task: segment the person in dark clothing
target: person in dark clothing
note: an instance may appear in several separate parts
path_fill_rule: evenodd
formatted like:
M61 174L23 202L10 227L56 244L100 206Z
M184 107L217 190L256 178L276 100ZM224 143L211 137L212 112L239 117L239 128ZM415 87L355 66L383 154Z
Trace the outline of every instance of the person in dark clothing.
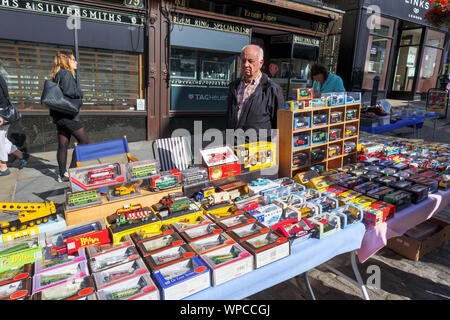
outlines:
M50 110L50 115L56 125L58 140L57 160L59 169L58 180L60 182L68 180L68 175L66 167L67 163L67 154L71 136L75 137L79 145L88 144L88 138L82 123L80 120L80 116L83 94L76 80L75 70L77 69L77 61L71 51L59 51L54 58L54 66L50 78L53 82L58 83L64 95L69 98L78 100L80 107L80 111L74 116ZM69 168L72 168L76 166L75 152L73 152L71 162Z
M10 99L6 82L0 74L0 176L5 176L11 173L7 166L8 156L10 154L14 154L19 160L19 169L22 169L26 164L29 157L29 154L22 152L13 144L9 140L7 136L9 124L5 122L1 115L1 110L5 107L9 105Z
M244 47L241 53L241 68L242 78L236 80L230 83L227 102L228 106L227 111L226 125L227 129L242 129L245 131L249 129L254 129L258 132L260 130L266 130L267 135L270 139L271 133L271 129L277 128L277 111L284 106L284 99L282 89L265 74L261 72L261 68L264 62L263 51L258 45L249 45Z

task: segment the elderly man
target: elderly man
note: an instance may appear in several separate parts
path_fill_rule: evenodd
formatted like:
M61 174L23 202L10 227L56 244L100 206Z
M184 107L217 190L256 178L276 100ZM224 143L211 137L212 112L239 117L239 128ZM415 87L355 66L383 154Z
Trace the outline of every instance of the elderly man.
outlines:
M277 127L277 110L284 106L284 101L282 89L265 74L261 72L261 68L264 62L263 49L256 45L247 45L242 49L241 56L241 71L242 77L230 83L228 97L227 122L227 129L242 129L245 131L249 129L254 129L258 132L261 128L265 130L270 138L270 130Z

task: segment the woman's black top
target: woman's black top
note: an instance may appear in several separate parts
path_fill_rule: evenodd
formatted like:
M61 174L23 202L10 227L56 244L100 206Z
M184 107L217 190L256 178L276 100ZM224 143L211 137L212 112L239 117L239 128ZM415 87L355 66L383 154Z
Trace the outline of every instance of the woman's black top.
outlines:
M59 83L59 85L64 95L72 99L77 99L82 100L83 94L78 85L71 72L65 69L61 69L55 76L53 80L55 83ZM50 114L53 118L53 122L57 123L58 120L63 119L67 119L75 121L80 121L80 115L81 107L80 110L77 114L73 116L55 111L50 109Z

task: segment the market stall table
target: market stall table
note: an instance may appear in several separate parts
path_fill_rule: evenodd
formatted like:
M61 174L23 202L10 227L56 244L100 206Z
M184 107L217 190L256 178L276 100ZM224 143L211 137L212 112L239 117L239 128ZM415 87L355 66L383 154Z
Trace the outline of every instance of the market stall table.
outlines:
M307 276L308 271L343 253L352 252L352 266L359 285L366 299L368 299L367 293L356 265L354 257L354 250L360 248L361 242L365 232L365 225L359 222L320 240L312 238L300 243L291 246L291 254L287 257L255 270L218 286L209 288L186 298L192 300L237 300L242 299L280 283L288 280L300 274L306 273L307 286L314 300L314 297Z
M403 119L391 124L389 124L378 126L373 127L365 126L360 126L360 131L363 131L374 134L379 134L385 132L391 131L404 127L409 126L413 126L414 131L413 132L415 138L417 134L417 129L418 119Z
M358 251L358 258L361 263L365 262L379 250L386 246L388 239L402 235L407 231L417 225L427 220L435 214L445 208L450 204L450 190L446 191L440 191L434 194L430 194L428 199L416 205L412 205L405 209L395 213L393 218L375 227L368 227L365 233L362 242L361 247Z

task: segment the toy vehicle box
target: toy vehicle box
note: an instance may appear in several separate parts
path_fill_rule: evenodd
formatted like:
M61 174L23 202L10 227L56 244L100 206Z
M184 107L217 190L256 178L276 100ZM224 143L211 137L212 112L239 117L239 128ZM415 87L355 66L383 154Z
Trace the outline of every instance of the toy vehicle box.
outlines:
M95 291L95 286L93 281L90 276L84 276L86 277L75 278L58 285L52 286L35 293L33 295L31 299L34 300L77 300L83 297L86 297L93 294Z
M106 190L106 193L108 201L112 201L125 199L128 198L137 196L141 194L140 189L140 182L130 182L119 185L109 186L108 186Z
M234 245L216 250L212 252L202 255L201 259L207 264L211 271L211 281L213 286L216 286L236 278L250 272L254 269L253 265L254 261L253 256L239 244L234 244Z
M253 216L256 220L269 227L279 221L282 215L283 211L280 207L275 204L268 204L270 205L262 206L248 212L248 213Z
M256 221L251 223L239 226L235 228L228 230L227 233L229 235L235 240L238 242L241 242L251 237L270 231L270 229L261 223Z
M99 189L85 190L87 191L71 192L68 188L64 191L65 193L65 211L73 210L89 206L100 204L102 203L101 195Z
M346 92L345 95L345 104L351 104L360 103L361 101L361 92Z
M328 121L328 115L323 113L314 113L313 115L312 126L315 127L327 125Z
M191 168L188 168L181 171L181 175L182 183L183 187L199 184L203 182L209 181L209 178L207 169L203 167L195 167Z
M376 202L377 200L373 198L365 196L361 196L351 199L351 203L352 202L357 206L363 208L372 204Z
M427 186L429 194L430 193L434 193L438 191L439 185L439 180L440 179L436 178L419 177L412 180L414 183L421 184Z
M148 271L142 260L140 258L124 263L108 269L94 273L92 276L95 282L96 288L99 290L106 287L139 275L141 274L148 273Z
M399 190L395 192L384 196L383 201L391 204L395 205L396 209L396 211L399 211L411 205L411 194L408 192L400 190Z
M199 239L223 232L223 231L219 226L214 223L209 223L211 224L202 225L186 230L182 231L180 234L186 242L190 242L195 241Z
M21 267L16 267L0 273L0 286L5 285L9 283L28 278L28 277L32 276L33 265L34 264L31 263L20 266Z
M227 217L216 222L218 226L219 226L224 230L226 231L252 223L256 221L255 218L248 214L244 212L242 213L238 213L234 215Z
M414 182L405 180L400 180L388 185L391 187L397 190L403 190L412 186Z
M348 189L352 189L358 185L362 184L363 183L367 181L360 177L352 176L354 177L350 177L338 180L337 183L339 185Z
M363 222L364 224L375 227L386 221L385 220L384 213L381 211L376 209L369 206L369 207L364 208L363 215L364 215Z
M225 191L229 193L230 197L231 200L235 200L237 198L248 194L249 192L247 183L246 183L242 181L235 181L235 182L222 185L218 186L217 188L220 192Z
M411 199L412 203L416 204L421 202L427 199L428 197L428 187L420 184L413 184L413 185L404 189L406 191L410 193L411 195Z
M68 255L70 254L65 253L57 255L53 255L51 252L51 247L45 247L42 251L42 259L35 262L34 271L35 275L40 273L49 271L80 262L86 261L87 260L85 248L80 249L74 254Z
M109 164L104 164L68 169L69 175L70 185L72 192L89 190L116 184L120 184L126 181L126 170L124 165L119 163L113 163Z
M112 251L129 246L134 245L133 241L129 235L128 235L124 237L123 237L122 241L115 244L111 243L99 245L92 245L87 247L86 250L86 254L87 252L89 258L91 259L98 255L104 254L104 253Z
M444 174L440 176L439 184L439 188L445 191L449 189L450 185L450 175L446 174Z
M338 201L340 206L346 204L354 198L361 196L362 196L362 194L358 192L351 190L349 190L340 194L335 197Z
M393 205L382 201L379 201L369 206L372 208L383 212L383 222L387 221L394 217L396 209L397 208Z
M295 193L274 200L273 203L280 207L283 211L283 215L284 217L284 212L289 206L301 203L306 202L306 198L302 196Z
M228 234L224 233L219 233L191 242L190 245L195 252L200 255L206 253L213 251L217 249L222 248L236 243Z
M329 177L327 176L318 176L320 177L312 178L306 183L306 187L309 188L314 189L319 191L323 191L329 188L336 183Z
M160 298L159 292L156 287L149 274L147 273L131 278L132 279L125 280L113 285L105 287L97 292L98 298L100 300L159 300Z
M89 275L88 265L86 261L80 261L78 262L52 269L48 271L43 272L34 275L33 280L33 293L35 293L45 289L51 287L58 285L76 278L81 278Z
M329 142L334 141L342 139L342 129L340 128L330 128L329 133Z
M373 181L368 181L366 182L361 184L354 187L354 190L361 193L366 195L366 194L372 190L374 190L381 187L381 185Z
M287 196L291 193L291 189L289 188L283 187L279 186L281 187L276 187L264 190L259 193L264 197L264 200L266 204L270 204L276 199L278 199L282 197Z
M150 269L150 270L154 271L174 263L191 258L196 255L190 246L186 244L181 245L172 247L165 250L159 251L152 254L147 255L144 259L145 263Z
M335 209L332 212L337 215L340 219L340 224L342 229L344 229L353 224L362 221L363 217L363 210L359 207L350 204L346 204Z
M388 186L397 181L399 181L399 178L394 176L384 176L386 177L382 177L375 179L375 182L379 183L385 186Z
M150 254L165 250L169 248L177 246L185 243L181 236L177 233L172 230L168 230L162 234L152 237L147 238L136 242L136 246L143 257L144 257Z
M337 208L339 206L338 201L337 199L327 196L322 196L311 201L311 202L320 207L320 212L328 212L332 210Z
M308 152L296 152L292 157L292 166L295 167L299 167L304 166L309 164L309 156Z
M192 257L192 258L175 263L163 268L156 270L153 275L158 286L160 288L161 296L164 300L180 300L205 289L210 287L211 280L210 276L210 272L204 261L198 257Z
M294 90L295 96L295 100L299 101L306 100L310 100L314 98L313 92L313 88L297 88Z
M205 215L203 215L199 217L193 222L187 221L180 220L182 221L175 222L171 224L171 228L175 230L180 233L184 231L188 230L201 226L213 223L213 221Z
M254 257L254 265L255 269L259 268L290 255L290 248L289 241L285 238L272 231L271 231L252 237L241 242L241 245L251 253Z
M310 201L317 198L322 196L322 194L321 192L314 189L312 189L308 188L303 191L299 192L298 195L305 197L306 201Z
M311 108L324 108L326 105L325 99L323 98L318 98L310 100L310 104Z
M326 196L334 197L344 192L348 191L348 189L338 185L333 185L335 186L330 187L322 192L323 195L328 195Z
M318 239L324 238L340 230L341 229L340 222L340 218L336 214L329 212L325 212L318 215L309 218L310 223L314 226L315 230L316 230L315 235Z
M159 169L158 161L154 160L142 160L140 161L130 162L126 164L128 180L132 182L150 178L152 176L158 173Z
M129 246L127 247L118 249L99 255L98 255L93 258L89 260L89 266L93 273L99 272L116 266L140 258L136 248L133 246Z
M181 172L176 169L172 169L167 171L163 171L149 178L149 186L150 190L155 192L180 186L181 184Z
M305 185L309 182L310 179L314 178L319 177L319 175L317 171L313 170L309 170L309 171L297 173L294 177L294 181L300 184Z
M254 195L259 194L263 191L271 188L278 187L280 185L268 179L264 179L258 178L259 179L253 181L252 180L250 184L248 184L249 192L250 195Z
M294 130L298 130L303 129L310 128L311 125L310 120L310 116L295 116L294 119L293 128Z
M200 150L203 160L203 162L206 167L208 171L210 180L212 181L224 178L241 174L241 166L239 162L239 158L233 153L232 149L228 146L222 146L224 147L210 148Z
M334 92L332 93L324 93L323 92L322 97L326 99L326 105L329 106L337 106L344 105L345 103L345 92Z
M289 207L285 210L283 218L286 219L297 219L299 220L303 218L308 218L321 213L321 206L318 205L311 201L301 203L297 204L288 206Z
M309 147L310 143L309 138L310 138L309 133L298 133L300 134L295 134L293 137L293 146L294 150L297 149L299 149Z
M42 247L39 242L37 236L32 237L24 239L18 239L2 243L0 246L0 272L5 272L10 270L14 268L18 268L22 266L42 259Z
M311 145L320 144L326 143L327 141L328 136L326 131L320 130L316 130L318 131L313 131L311 137Z
M23 279L12 282L5 284L0 285L0 300L27 300L31 292L32 280L31 278L23 278Z
M272 226L272 230L282 236L288 239L291 245L294 245L302 242L312 237L314 232L314 228L307 218L300 219L302 220L294 219L287 219L280 222Z
M241 172L253 171L277 165L276 164L276 144L268 141L259 141L236 146L235 151L239 159L241 166Z
M332 111L330 114L330 123L333 124L338 123L343 121L343 112L341 111Z

